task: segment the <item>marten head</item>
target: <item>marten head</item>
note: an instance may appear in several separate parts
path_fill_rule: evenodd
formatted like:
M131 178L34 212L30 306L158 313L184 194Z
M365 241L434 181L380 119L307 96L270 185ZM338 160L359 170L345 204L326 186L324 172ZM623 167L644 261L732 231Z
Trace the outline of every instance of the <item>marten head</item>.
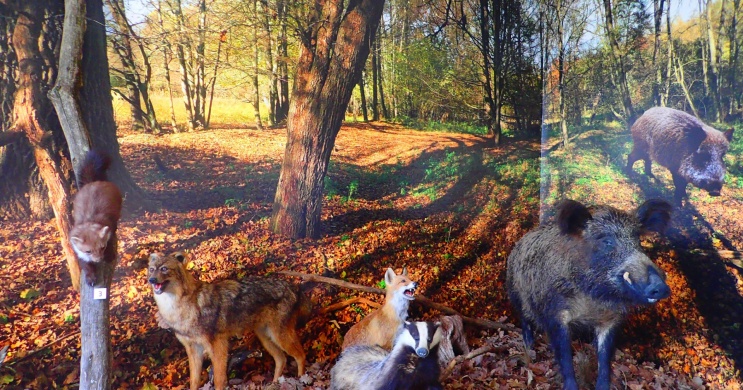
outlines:
M106 248L111 238L112 232L110 228L101 224L92 222L85 222L87 223L76 224L70 232L70 242L79 259L86 262L98 263L103 260Z

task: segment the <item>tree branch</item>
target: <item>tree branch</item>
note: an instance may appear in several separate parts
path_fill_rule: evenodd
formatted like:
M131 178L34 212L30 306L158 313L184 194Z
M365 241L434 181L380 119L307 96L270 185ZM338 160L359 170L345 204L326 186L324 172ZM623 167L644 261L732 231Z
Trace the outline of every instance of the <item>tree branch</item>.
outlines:
M415 296L415 301L423 306L437 310L448 315L459 315L462 319L464 323L485 329L502 329L512 331L518 330L515 326L511 324L501 323L479 318L468 317L449 307L432 301L426 297L419 294ZM279 273L291 276L299 277L306 281L311 281L329 284L345 288L370 293L384 295L385 291L378 288L360 285L336 279L313 274L308 274L292 271L279 271Z

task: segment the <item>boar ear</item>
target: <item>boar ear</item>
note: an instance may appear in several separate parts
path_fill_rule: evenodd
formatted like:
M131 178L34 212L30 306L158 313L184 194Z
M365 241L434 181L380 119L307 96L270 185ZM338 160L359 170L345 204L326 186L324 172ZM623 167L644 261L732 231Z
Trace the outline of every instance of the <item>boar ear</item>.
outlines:
M185 259L185 257L184 253L179 251L180 252L174 252L172 255L175 259L182 263L184 263Z
M385 282L388 286L392 284L392 281L393 279L396 275L393 269L392 268L388 268L385 274Z
M731 127L726 131L725 130L724 135L729 142L732 142L734 129L735 128Z
M557 222L561 233L566 234L576 234L581 232L585 227L588 220L592 219L591 214L587 207L577 201L566 199L561 202L557 207Z
M643 228L647 231L651 231L663 233L667 227L671 218L672 206L664 200L658 199L649 199L637 208L637 216Z
M692 151L696 151L705 139L706 139L707 135L706 131L700 126L692 126L690 127L683 127L684 134L688 144Z

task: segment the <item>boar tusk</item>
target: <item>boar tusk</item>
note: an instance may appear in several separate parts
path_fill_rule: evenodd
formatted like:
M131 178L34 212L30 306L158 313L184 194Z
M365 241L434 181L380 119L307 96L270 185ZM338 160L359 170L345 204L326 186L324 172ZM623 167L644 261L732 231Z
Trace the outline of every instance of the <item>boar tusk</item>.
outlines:
M631 279L630 280L630 276L629 272L625 272L623 275L624 280L629 284L632 285L633 283Z

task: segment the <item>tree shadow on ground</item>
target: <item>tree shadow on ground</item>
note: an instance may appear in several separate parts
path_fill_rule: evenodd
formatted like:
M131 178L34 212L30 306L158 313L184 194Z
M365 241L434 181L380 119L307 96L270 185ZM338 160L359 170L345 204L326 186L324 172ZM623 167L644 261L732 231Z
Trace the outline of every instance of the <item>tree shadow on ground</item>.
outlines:
M536 210L522 210L522 214L532 212L532 219L512 213L515 207L524 206L522 188L526 186L525 177L507 178L496 169L508 161L523 159L539 160L538 143L531 140L489 151L479 144L461 149L457 153L471 153L472 159L469 168L446 192L424 207L417 208L412 206L402 211L391 209L380 212L365 210L351 211L332 220L341 228L332 234L348 232L362 226L373 229L376 222L397 223L401 231L375 250L357 258L339 270L352 277L356 275L381 275L388 265L398 269L405 265L416 275L429 281L422 293L431 298L443 293L445 297L451 297L451 292L442 290L456 285L468 294L468 307L453 307L466 315L478 316L477 310L489 306L507 306L503 287L505 280L505 254L519 236L536 222ZM487 275L472 275L468 271L476 262L488 262L491 272ZM432 218L441 218L441 223L434 223L435 230L424 230L423 222ZM407 264L401 264L399 253L407 251L418 251L418 258L405 256ZM497 185L505 185L506 189L499 190L497 199L491 199ZM411 313L411 319L423 313L416 307ZM456 251L456 253L438 253L438 248ZM507 228L512 223L519 225L518 229ZM537 206L535 194L532 206ZM474 284L462 283L464 279Z
M738 248L697 209L691 201L687 200L682 208L675 207L671 226L666 233L668 244L652 250L657 254L675 251L673 266L680 271L693 291L695 306L704 319L704 323L696 324L697 332L707 338L711 344L719 344L733 360L738 371L743 368L743 299L737 289L738 279L727 270L726 260L721 257L715 243L727 250L738 253ZM652 198L673 199L673 183L664 183L659 179L650 179L646 175L633 171L629 179L638 186L646 199ZM667 324L661 329L637 331L635 335L644 340L661 337L661 333L674 324ZM676 332L681 341L683 335ZM685 324L686 328L694 324Z

